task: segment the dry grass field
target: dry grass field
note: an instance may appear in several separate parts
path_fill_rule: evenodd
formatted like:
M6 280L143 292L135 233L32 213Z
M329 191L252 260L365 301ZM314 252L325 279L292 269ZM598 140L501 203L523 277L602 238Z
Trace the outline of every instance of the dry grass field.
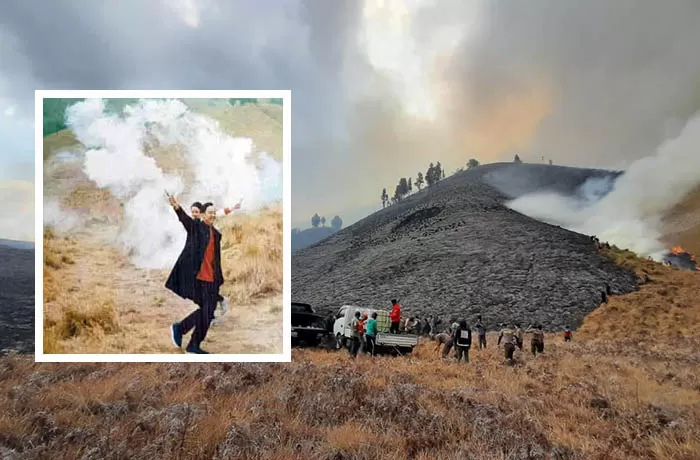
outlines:
M168 353L177 352L170 342L169 328L171 323L181 319L197 306L181 299L163 287L168 275L168 270L145 270L136 268L118 250L80 233L73 237L56 237L49 229L44 234L44 288L45 292L44 349L45 353ZM206 342L207 349L214 353L282 353L282 209L268 209L252 215L228 216L218 224L222 232L222 263L225 281L220 292L230 300L229 312L211 330ZM99 227L92 226L91 235Z
M642 260L620 251L610 251L610 255L650 279L635 294L611 297L609 303L590 315L569 344L558 333L546 336L545 354L535 357L516 351L517 365L506 366L491 334L487 350L471 350L471 363L444 362L433 353L433 343L422 343L411 357L359 357L354 363L345 353L312 349L294 350L292 364L35 364L27 357L10 357L0 362L0 447L2 458L222 459L226 458L285 459L626 459L695 460L700 452L700 338L693 330L700 316L700 273L684 272Z

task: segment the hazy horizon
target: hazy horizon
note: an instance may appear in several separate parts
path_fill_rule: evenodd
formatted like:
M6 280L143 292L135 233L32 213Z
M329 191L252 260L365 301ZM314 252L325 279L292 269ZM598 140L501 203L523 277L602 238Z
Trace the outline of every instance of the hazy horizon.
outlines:
M305 222L314 213L342 216L347 225L378 204L382 187L391 192L400 177L414 177L432 161L440 161L450 173L473 157L484 163L510 159L518 152L524 161L536 161L543 156L555 163L623 170L636 160L652 155L665 139L675 136L700 107L700 54L694 52L694 44L700 42L700 3L691 0L653 1L526 2L442 0L348 2L343 4L310 0L290 0L273 9L253 0L233 3L213 0L184 7L184 2L140 2L129 0L120 3L4 2L0 5L0 35L8 45L3 51L3 70L0 79L0 138L3 148L0 196L7 204L0 216L0 237L33 238L33 90L38 89L292 89L292 211L294 224ZM247 18L231 27L231 18ZM190 56L185 66L181 56Z

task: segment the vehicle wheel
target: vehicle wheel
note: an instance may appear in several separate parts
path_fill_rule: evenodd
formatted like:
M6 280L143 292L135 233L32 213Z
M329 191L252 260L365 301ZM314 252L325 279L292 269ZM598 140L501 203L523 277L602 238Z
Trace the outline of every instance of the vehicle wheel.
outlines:
M335 346L336 350L339 350L345 347L345 339L341 334L337 334L336 337L336 341Z

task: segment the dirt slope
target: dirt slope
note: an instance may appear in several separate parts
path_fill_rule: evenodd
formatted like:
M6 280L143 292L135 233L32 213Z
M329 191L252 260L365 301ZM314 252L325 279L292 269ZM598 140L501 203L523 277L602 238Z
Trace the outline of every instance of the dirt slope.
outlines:
M197 307L190 302L180 298L163 287L169 270L142 270L130 264L126 256L106 243L115 228L94 223L84 231L73 233L70 240L56 239L45 242L48 253L69 261L56 270L50 269L45 289L45 349L49 352L78 353L170 353L179 352L170 341L170 324L183 318ZM213 353L282 353L282 295L276 294L244 303L232 302L230 309L211 329L205 344L207 350ZM222 288L222 294L229 296L228 290L236 288L229 283Z

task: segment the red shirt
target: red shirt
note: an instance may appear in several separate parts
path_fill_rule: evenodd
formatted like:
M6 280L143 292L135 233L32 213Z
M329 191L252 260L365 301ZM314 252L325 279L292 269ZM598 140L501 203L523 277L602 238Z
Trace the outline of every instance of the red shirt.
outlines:
M214 282L214 269L215 247L215 238L213 228L214 227L210 226L210 238L204 254L204 258L201 265L200 270L197 276L197 279L202 281L209 282Z
M392 322L399 322L401 317L401 313L399 304L395 304L390 314L390 318Z

